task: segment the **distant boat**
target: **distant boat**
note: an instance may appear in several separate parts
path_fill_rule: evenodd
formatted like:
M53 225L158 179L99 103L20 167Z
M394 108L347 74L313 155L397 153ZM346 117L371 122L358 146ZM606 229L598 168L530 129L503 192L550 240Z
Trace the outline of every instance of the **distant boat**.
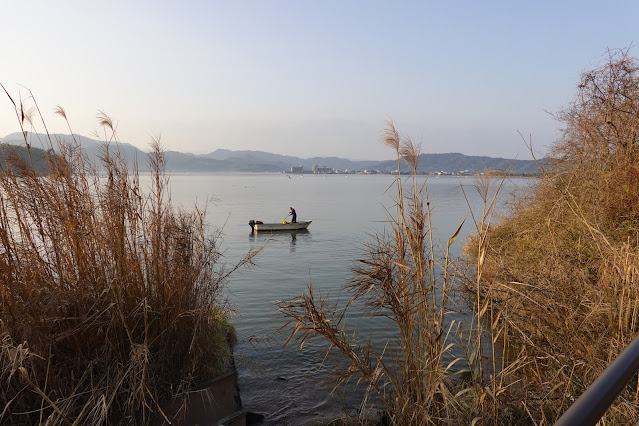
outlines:
M311 222L310 220L306 221L295 222L295 223L284 221L281 223L264 223L259 221L251 220L249 224L254 232L265 231L287 231L294 230L307 229Z

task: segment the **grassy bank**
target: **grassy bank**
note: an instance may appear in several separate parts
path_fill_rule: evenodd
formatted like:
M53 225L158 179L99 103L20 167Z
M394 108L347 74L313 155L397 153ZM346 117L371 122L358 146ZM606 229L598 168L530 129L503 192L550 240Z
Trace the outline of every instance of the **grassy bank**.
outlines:
M499 322L508 332L503 336L511 353L516 353L518 362L526 368L519 371L521 394L530 398L529 409L534 420L552 422L571 404L636 335L639 328L639 127L639 67L637 61L624 51L611 51L606 62L582 75L574 101L556 115L564 127L562 137L552 147L552 166L546 170L538 186L517 202L510 217L489 231L482 276L479 285L482 296L491 300L499 314ZM604 417L611 424L637 423L637 381L633 381ZM471 243L468 248L475 260L481 255Z
M230 361L231 326L227 322L228 307L221 292L228 276L238 265L226 270L222 264L216 238L204 224L206 210L177 211L171 205L160 142L154 142L149 159L152 176L151 188L142 187L136 170L129 171L124 160L118 155L115 130L108 116L99 116L107 141L100 164L89 164L77 144L57 146L56 140L44 140L45 146L59 148L59 155L49 158L49 175L41 178L33 169L30 156L14 158L10 167L0 171L0 407L0 424L145 424L153 417L162 417L160 403L187 394L192 387L218 375ZM36 129L38 117L25 117L26 105L10 98L23 131ZM63 108L56 111L66 121Z
M342 308L310 285L308 293L279 303L281 313L290 320L290 342L302 343L311 338L325 339L328 351L336 352L343 361L335 371L338 385L351 381L363 385L383 403L371 417L363 410L359 420L364 423L417 424L552 424L638 333L639 320L639 65L626 51L611 51L605 63L583 74L574 101L556 115L564 126L562 137L553 145L550 157L540 164L543 173L537 185L514 199L511 212L495 224L495 203L501 187L501 178L486 176L476 181L476 189L484 203L467 221L476 231L466 244L464 259L453 259L448 252L457 232L445 244L434 241L427 184L419 187L415 178L419 147L401 136L390 122L385 130L384 141L412 171L406 176L397 176L395 210L389 211L386 231L374 236L351 281L342 288L350 301ZM381 315L395 322L397 338L387 342L372 342L347 327L344 320L354 308L372 319ZM602 419L605 424L630 424L639 421L636 408L639 386L635 379ZM452 302L459 284L464 283L464 298L473 314L463 324L452 316L458 305Z

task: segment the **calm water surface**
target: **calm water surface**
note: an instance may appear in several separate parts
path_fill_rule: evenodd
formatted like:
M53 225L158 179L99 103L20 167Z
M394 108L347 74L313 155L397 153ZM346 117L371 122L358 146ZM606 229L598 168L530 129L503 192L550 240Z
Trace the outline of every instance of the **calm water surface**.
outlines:
M208 198L214 201L209 208L208 221L215 228L223 227L225 259L228 264L235 262L246 252L267 242L265 249L257 256L257 266L239 272L231 277L227 295L238 312L234 318L239 341L235 354L243 407L249 411L263 414L267 424L303 424L309 421L356 412L361 401L362 391L350 387L332 394L323 382L330 376L330 362L322 363L325 343L318 339L304 345L303 349L281 347L288 334L279 330L287 321L278 316L275 301L302 295L311 281L317 291L329 291L337 297L337 290L352 277L351 269L356 260L365 258L365 245L371 234L383 230L386 217L384 206L392 206L394 177L386 175L294 175L273 174L193 175L173 174L171 178L172 198L175 205L191 207L196 199L201 206ZM468 215L469 209L462 186L471 205L480 209L481 199L474 187L472 178L446 177L419 177L420 183L427 182L437 236L444 244ZM307 232L252 234L247 221L253 219L268 222L280 222L287 216L290 205L297 210L299 220L313 220ZM395 335L390 321L372 321L354 313L348 320L359 335L385 341ZM501 199L506 200L514 188L528 185L531 181L516 179L506 181ZM469 217L453 249L458 252L473 226Z

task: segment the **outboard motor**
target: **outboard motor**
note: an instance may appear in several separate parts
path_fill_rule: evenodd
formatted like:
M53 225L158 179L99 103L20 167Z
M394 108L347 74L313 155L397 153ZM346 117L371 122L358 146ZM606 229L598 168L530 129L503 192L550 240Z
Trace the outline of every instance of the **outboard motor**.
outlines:
M249 221L249 225L250 225L252 230L254 230L255 221L253 219Z

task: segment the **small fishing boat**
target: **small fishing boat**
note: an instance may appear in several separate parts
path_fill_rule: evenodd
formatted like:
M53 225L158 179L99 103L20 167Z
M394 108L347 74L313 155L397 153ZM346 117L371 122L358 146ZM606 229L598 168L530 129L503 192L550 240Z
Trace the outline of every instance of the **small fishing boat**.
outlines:
M250 220L249 224L254 232L262 231L287 231L294 230L307 229L311 222L310 220L306 221L292 222L282 221L282 223L264 223L260 221Z

